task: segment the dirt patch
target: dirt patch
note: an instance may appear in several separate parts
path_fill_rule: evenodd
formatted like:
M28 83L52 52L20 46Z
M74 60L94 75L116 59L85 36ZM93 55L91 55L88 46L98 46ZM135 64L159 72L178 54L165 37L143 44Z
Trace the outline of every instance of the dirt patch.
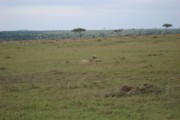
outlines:
M145 83L141 86L137 86L127 85L123 85L117 88L111 92L105 95L105 97L117 97L126 96L133 95L148 94L159 94L163 92L163 89L159 87L157 87L153 85L148 83Z

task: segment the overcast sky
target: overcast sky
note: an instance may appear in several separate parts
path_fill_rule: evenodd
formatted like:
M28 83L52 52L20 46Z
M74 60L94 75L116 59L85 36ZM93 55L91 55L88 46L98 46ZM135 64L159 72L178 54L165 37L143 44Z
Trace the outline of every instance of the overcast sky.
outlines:
M117 29L121 28L125 29L132 28L162 28L162 24L167 23L171 23L173 26L173 28L180 28L180 0L0 0L0 31L9 30L70 30L74 28L81 27L87 29Z

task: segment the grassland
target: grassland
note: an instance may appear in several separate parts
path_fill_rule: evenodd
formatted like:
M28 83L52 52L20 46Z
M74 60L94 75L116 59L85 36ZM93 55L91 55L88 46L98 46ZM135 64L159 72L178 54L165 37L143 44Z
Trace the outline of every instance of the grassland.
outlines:
M180 120L180 61L180 35L165 35L156 37L150 36L132 37L128 36L124 37L114 37L106 39L87 39L59 41L52 41L48 40L44 41L24 41L4 42L0 43L0 120L71 120L69 119L78 120ZM110 94L124 84L135 86L140 86L144 83L149 83L163 90L163 92L159 94L140 94L116 97L104 97L108 94ZM96 64L80 64L79 61L90 57L95 54L99 60L102 60Z

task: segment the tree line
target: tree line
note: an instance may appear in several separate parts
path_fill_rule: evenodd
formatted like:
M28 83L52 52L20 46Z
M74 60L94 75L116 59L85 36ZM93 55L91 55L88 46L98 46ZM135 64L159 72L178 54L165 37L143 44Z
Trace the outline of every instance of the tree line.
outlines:
M169 34L180 34L180 29L168 29L172 25L165 25L167 24L163 25L166 29L125 29L107 30L87 30L83 28L76 28L72 30L46 31L1 31L0 34L0 40L59 40L68 39L87 38L105 38L115 36L121 36L146 35L150 35Z

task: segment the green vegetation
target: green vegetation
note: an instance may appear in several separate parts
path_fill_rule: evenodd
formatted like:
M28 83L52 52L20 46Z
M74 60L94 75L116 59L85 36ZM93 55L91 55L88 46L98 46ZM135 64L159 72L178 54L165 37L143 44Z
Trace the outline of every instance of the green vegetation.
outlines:
M180 34L180 29L126 29L108 30L86 30L82 28L77 28L71 31L66 30L52 31L1 31L0 34L0 41L7 40L62 40L66 39L89 38L106 38L118 36L135 36L152 35L171 34ZM85 32L83 32L83 31L87 31ZM80 34L75 34L78 33ZM73 31L75 32L72 32Z
M174 25L170 24L166 24L168 23L161 25L166 28L172 27Z
M119 37L120 36L120 32L124 31L122 30L124 29L119 29L115 30L112 32L119 33Z
M180 120L180 103L179 105L180 97L180 61L180 35L163 35L161 36L133 36L114 37L103 39L104 38L85 39L57 41L53 40L20 41L2 41L0 44L0 119L5 120L71 120L69 119L78 120ZM137 94L116 96L110 95L116 93L118 89L123 85L142 86L145 82L156 87L163 92L147 92L144 94ZM87 59L93 56L94 54L99 61L97 64L80 64L80 59ZM141 92L144 87L140 87Z
M85 32L86 30L87 29L80 28L76 28L72 30L72 32L79 33L80 38L82 38L82 32Z

